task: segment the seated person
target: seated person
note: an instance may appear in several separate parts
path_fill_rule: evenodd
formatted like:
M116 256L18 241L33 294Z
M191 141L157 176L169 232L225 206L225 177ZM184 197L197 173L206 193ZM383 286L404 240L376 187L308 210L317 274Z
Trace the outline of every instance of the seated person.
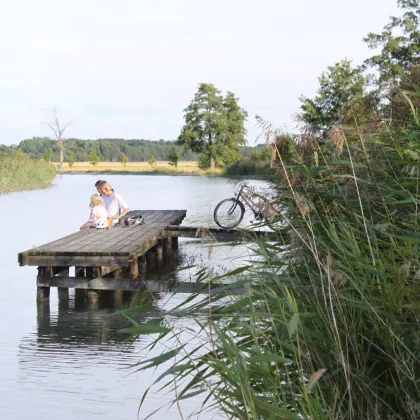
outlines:
M108 227L107 214L102 198L97 194L92 194L90 203L91 211L90 216L88 221L80 227L80 230L87 228L91 228L104 229Z

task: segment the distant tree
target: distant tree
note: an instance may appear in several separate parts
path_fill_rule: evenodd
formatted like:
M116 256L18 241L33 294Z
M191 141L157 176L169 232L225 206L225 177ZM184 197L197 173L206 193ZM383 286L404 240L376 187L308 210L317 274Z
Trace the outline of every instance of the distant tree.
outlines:
M214 85L203 83L199 85L198 90L190 104L184 111L185 124L182 129L177 142L180 145L185 149L190 149L194 152L199 153L203 155L200 159L203 165L214 168L217 162L229 163L239 157L239 147L245 144L245 139L246 131L244 127L244 123L247 117L247 113L239 107L237 98L230 91L224 99L221 93Z
M169 165L173 166L176 168L178 167L178 163L180 156L180 152L178 148L174 145L173 144L172 149L168 157L169 162Z
M26 156L24 152L19 148L16 153L16 156L18 160L23 160Z
M128 158L125 153L122 153L121 156L121 160L123 164L123 165L125 168L128 162Z
M379 85L386 85L390 82L399 81L416 66L420 66L420 0L398 0L398 7L405 12L399 17L392 16L389 23L383 29L382 33L377 34L373 33L369 33L364 39L369 48L379 50L377 54L366 60L364 64L365 68L370 67L377 70Z
M99 163L100 159L95 149L90 153L90 163L94 166L95 166Z
M44 160L48 162L52 161L51 160L51 150L50 148L46 148L44 151Z
M68 164L71 169L75 161L73 154L74 153L70 153L68 160Z
M261 160L261 154L260 150L254 148L250 151L249 156L250 159L256 161Z
M149 160L148 162L151 167L154 168L155 168L156 164L156 160L154 155L152 155Z
M365 88L365 80L360 69L352 67L351 62L346 60L337 63L333 66L328 66L328 71L323 73L318 79L320 84L317 94L313 99L302 96L300 99L301 105L301 111L297 116L297 120L316 134L323 134L329 130L332 126L340 121L340 114L344 107L347 107L359 100L363 97Z
M52 121L45 124L51 129L55 136L60 153L59 157L60 167L61 172L63 169L64 154L64 150L65 146L63 136L64 132L68 127L71 123L70 121L66 122L59 119L57 115L57 111L55 106L52 111Z

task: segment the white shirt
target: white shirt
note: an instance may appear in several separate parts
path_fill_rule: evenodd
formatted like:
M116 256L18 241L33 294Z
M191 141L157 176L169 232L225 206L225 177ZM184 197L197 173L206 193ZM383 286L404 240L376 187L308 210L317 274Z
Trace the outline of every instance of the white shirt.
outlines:
M108 218L111 218L116 216L120 216L120 215L125 209L129 209L128 205L119 194L115 193L113 195L109 197L105 195L101 195L104 202L107 213Z
M96 228L106 228L107 226L107 212L104 206L96 206L91 209L90 219L89 217L89 222L93 222L93 227Z

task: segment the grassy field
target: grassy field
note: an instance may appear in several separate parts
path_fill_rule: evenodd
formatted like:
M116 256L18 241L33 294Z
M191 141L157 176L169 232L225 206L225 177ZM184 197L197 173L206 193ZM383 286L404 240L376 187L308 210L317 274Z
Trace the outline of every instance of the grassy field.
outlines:
M63 173L89 173L93 172L98 173L131 173L154 174L168 174L191 175L221 175L223 171L220 167L213 170L208 170L204 171L198 168L197 162L193 161L184 162L180 162L177 169L172 166L166 161L159 161L153 167L147 162L128 162L125 167L121 162L100 162L94 166L89 162L75 162L71 168L69 167L68 163L64 163Z

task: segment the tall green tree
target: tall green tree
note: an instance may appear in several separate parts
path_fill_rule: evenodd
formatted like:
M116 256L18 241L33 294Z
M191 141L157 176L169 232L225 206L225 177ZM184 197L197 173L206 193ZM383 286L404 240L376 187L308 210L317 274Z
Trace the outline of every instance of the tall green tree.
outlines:
M239 107L237 98L229 91L225 98L218 89L212 84L203 83L199 85L198 90L190 104L184 111L185 123L178 138L178 144L185 149L190 149L194 152L203 154L200 159L201 165L214 168L217 162L229 163L239 157L239 150L240 146L245 144L245 139L246 131L244 125L247 115L246 111Z
M348 107L363 97L365 90L365 79L362 74L360 69L352 66L350 60L343 60L330 67L318 79L320 84L316 96L312 99L304 96L300 97L301 107L301 111L297 117L298 121L302 123L312 131L317 134L323 134L329 130L332 126L340 121L341 113L344 107Z
M100 159L96 151L97 150L93 150L90 154L90 163L94 166L95 166L99 163Z
M169 165L173 166L176 168L177 168L179 159L180 157L180 152L178 148L174 145L173 145L172 149L168 157L168 161Z
M398 17L391 17L389 23L385 25L381 33L369 33L364 39L370 49L380 50L376 54L364 62L364 68L370 67L377 71L379 84L383 85L393 81L398 81L407 74L411 72L414 66L420 66L420 0L398 0L398 6L404 13Z

